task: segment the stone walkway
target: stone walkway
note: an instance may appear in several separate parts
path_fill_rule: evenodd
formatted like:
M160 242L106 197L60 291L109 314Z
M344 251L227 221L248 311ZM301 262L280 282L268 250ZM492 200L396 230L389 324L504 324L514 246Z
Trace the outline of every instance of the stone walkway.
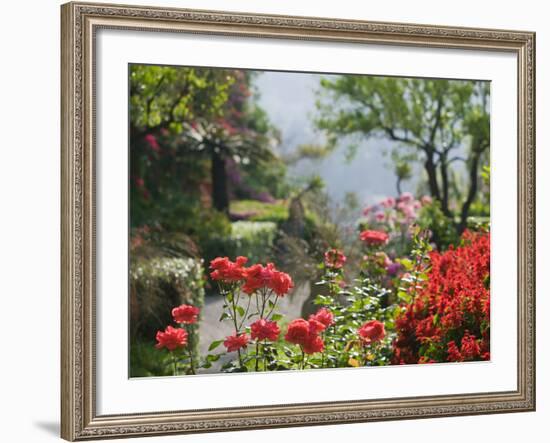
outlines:
M200 341L199 346L201 355L208 355L208 348L213 341L221 339L233 333L234 329L230 320L218 321L222 313L223 297L214 295L206 297L204 306L201 312L201 320L199 330ZM298 287L289 295L283 298L278 301L276 311L289 320L297 318L301 316L302 305L307 299L310 293L309 284L305 284ZM207 370L201 370L201 373L214 373L219 372L220 367L226 362L233 358L233 353L223 357L212 365L214 366ZM224 349L222 344L211 353L218 353Z

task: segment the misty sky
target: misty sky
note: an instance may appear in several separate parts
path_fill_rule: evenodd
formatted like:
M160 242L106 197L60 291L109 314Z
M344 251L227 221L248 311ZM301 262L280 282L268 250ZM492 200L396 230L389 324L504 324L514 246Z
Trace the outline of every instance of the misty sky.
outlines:
M396 178L392 170L390 156L384 156L382 152L392 145L390 141L375 139L361 141L356 156L348 163L345 158L345 143L338 149L322 160L303 160L288 170L291 176L308 176L319 174L326 184L326 190L334 201L341 201L347 192L355 192L361 204L376 202L386 196L396 196ZM266 110L272 123L280 129L282 137L281 153L290 153L301 144L323 143L322 135L316 132L312 118L316 113L315 101L320 79L324 75L316 74L288 73L279 72L262 72L254 81L260 95L259 105ZM402 183L402 190L415 191L417 180Z

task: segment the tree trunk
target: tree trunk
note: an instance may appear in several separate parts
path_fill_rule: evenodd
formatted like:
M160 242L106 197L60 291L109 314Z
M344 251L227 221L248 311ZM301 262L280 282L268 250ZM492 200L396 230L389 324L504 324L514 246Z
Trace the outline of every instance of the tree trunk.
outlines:
M481 151L474 151L471 160L469 172L470 185L467 197L462 206L460 217L460 222L457 229L460 234L465 230L467 222L468 213L471 205L475 199L477 193L478 185L478 172L479 160L481 155Z
M211 169L212 191L212 202L215 209L226 214L229 214L229 199L227 183L227 176L225 159L214 149L211 149Z
M437 174L436 167L434 162L433 153L426 149L426 160L424 165L428 176L428 181L430 192L433 197L441 202L441 198L440 194L439 187L437 180Z
M451 211L449 209L449 190L448 167L446 154L443 154L440 160L440 168L442 189L441 190L442 196L441 200L442 208L443 213L448 217L452 217Z

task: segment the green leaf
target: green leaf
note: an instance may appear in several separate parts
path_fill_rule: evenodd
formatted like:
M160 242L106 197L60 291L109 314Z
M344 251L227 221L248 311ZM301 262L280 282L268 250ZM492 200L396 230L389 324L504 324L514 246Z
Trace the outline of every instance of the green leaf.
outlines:
M211 351L218 347L224 341L223 339L221 340L217 340L212 342L209 347L208 350L209 351Z
M223 312L219 319L220 322L226 319L230 319L231 317L227 312Z
M273 321L277 321L283 318L283 315L279 314L274 314L271 316L271 320Z

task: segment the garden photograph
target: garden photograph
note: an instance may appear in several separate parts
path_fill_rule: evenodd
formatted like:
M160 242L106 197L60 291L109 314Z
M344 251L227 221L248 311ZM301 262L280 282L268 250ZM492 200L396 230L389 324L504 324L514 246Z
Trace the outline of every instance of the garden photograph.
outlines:
M129 377L147 377L346 368L417 364L451 364L490 360L490 121L491 85L489 81L254 70L223 68L130 64L128 68L129 144L129 247L128 342Z

